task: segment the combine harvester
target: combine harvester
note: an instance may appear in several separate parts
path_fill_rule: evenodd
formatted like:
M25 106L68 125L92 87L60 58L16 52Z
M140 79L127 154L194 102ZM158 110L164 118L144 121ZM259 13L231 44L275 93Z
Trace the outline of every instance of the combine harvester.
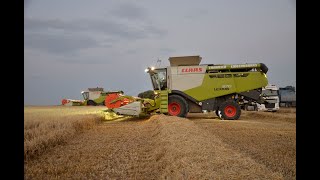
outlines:
M161 68L150 67L145 70L150 76L155 95L155 99L140 98L122 95L119 93L111 93L106 96L105 103L108 109L120 115L128 115L135 116L148 115L156 112L173 116L186 117L188 113L197 113L214 111L220 119L233 120L239 119L241 113L241 109L238 103L239 97L244 97L244 99L260 103L265 103L265 99L261 96L262 88L268 85L268 80L266 74L268 70L267 66L263 63L241 64L200 64L202 58L199 56L182 56L178 57L169 57L170 66Z
M84 100L84 104L90 106L94 106L105 105L105 99L107 95L108 94L112 93L116 93L123 94L123 91L104 91L104 89L102 88L96 87L98 88L88 88L88 91L82 91L81 93L83 96Z
M86 91L82 91L81 93L82 95L84 100L63 99L62 100L61 104L67 106L100 106L100 105L104 106L105 101L107 94L117 93L119 94L123 94L123 91L104 91L104 89L99 87L95 88L88 88L88 90Z

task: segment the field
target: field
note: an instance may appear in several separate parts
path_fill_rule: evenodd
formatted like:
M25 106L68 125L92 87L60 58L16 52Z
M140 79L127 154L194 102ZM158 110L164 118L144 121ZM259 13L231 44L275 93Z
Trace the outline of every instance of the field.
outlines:
M239 120L220 120L213 113L203 114L189 114L187 118L183 118L161 115L155 115L144 118L120 118L112 121L110 116L103 113L104 107L64 107L60 106L32 107L25 106L25 112L24 137L25 179L289 179L296 179L296 108L283 108L276 112L253 112L243 111Z

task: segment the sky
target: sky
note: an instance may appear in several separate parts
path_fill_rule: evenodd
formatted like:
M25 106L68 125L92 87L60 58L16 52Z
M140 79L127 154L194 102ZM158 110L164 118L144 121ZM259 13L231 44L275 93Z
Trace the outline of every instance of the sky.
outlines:
M127 95L136 96L141 92L153 89L149 76L144 70L150 66L169 66L168 58L172 56L185 56L200 55L202 59L201 64L224 64L265 63L269 69L267 74L269 83L282 87L289 85L296 86L296 0L200 0L196 1L186 0L164 0L158 1L144 0L25 0L24 11L24 105L60 105L63 98L83 100L81 92L91 87L102 87L106 90L122 90ZM158 58L162 63L157 63Z

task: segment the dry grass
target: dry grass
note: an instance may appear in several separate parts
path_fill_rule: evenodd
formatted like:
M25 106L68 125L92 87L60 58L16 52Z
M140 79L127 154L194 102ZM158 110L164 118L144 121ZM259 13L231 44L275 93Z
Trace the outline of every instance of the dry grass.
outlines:
M53 148L35 158L25 161L25 179L295 179L296 156L295 135L295 110L288 110L284 112L275 113L251 112L243 112L240 120L234 121L221 121L212 114L205 115L199 114L189 115L188 119L161 115L155 115L148 119L141 119L135 118L112 121L97 124L92 128L71 138L65 144L58 144ZM84 120L92 116L77 116L77 121L84 117ZM78 113L82 111L77 108Z
M24 159L27 160L35 156L38 156L44 152L58 144L65 143L69 138L86 129L92 128L101 118L101 116L97 116L101 108L89 107L76 107L54 106L48 107L25 107L24 114Z
M214 134L218 137L231 148L244 154L250 157L260 164L264 164L271 170L282 174L285 179L296 179L296 108L284 108L277 112L252 112L242 111L241 119L236 121L225 121L204 119L200 120L194 119L194 122L204 129Z
M27 169L28 179L67 179L71 178L78 179L282 179L282 175L271 171L262 164L257 163L251 158L229 148L218 138L210 134L206 133L194 123L186 119L161 115L156 115L148 120L141 120L113 123L101 124L100 128L96 128L83 134L64 146L59 146L50 153L46 154L38 161L33 161L27 164Z
M281 113L294 113L295 115L296 111L296 108L290 108L282 107L276 112Z

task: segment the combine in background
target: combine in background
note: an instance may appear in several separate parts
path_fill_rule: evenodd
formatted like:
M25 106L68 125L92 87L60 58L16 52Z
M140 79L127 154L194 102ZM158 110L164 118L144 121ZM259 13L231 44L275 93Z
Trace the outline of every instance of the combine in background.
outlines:
M123 91L109 91L105 92L103 88L98 87L96 88L88 88L88 90L86 91L82 91L81 93L83 97L84 100L80 100L64 99L62 101L62 105L69 106L104 106L105 104L105 100L107 95L111 93L116 93L123 94Z
M279 88L280 105L280 107L296 107L296 94L295 87L291 86L287 86L283 88Z
M107 94L114 93L118 93L123 94L123 91L104 91L104 89L102 88L96 87L98 88L88 88L88 91L82 91L81 93L84 99L84 104L90 106L97 106L101 105L104 106L105 104L105 99Z

